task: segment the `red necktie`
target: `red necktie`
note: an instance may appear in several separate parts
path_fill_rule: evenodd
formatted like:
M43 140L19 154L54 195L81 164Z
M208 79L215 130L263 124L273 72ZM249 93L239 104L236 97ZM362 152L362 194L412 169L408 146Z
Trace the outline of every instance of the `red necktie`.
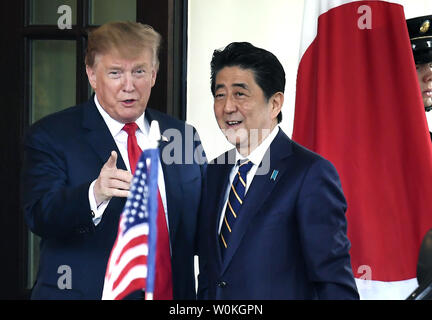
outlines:
M169 237L163 204L159 190L158 191L158 199L157 236L156 269L154 295L154 300L173 300L171 258L170 252ZM133 174L142 151L138 145L135 133L138 127L136 123L127 123L122 129L128 133L127 147L130 166L132 174Z

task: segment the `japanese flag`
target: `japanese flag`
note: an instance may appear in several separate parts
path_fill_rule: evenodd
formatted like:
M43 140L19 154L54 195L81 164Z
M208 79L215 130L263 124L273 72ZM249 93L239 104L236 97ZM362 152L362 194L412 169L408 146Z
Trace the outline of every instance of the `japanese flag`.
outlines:
M403 7L397 3L381 1L328 1L306 0L302 40L302 51L297 80L293 139L330 160L338 170L347 201L348 236L351 242L351 261L361 299L405 299L417 288L416 267L420 245L423 237L432 226L432 151L426 118L421 98L405 20Z

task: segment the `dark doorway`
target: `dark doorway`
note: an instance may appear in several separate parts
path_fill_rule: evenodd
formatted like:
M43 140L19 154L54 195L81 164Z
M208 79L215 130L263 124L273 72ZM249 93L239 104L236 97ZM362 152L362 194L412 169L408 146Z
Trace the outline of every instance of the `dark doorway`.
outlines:
M160 68L156 85L153 89L149 106L184 120L186 116L185 92L186 47L187 0L21 0L17 1L2 1L0 10L2 18L1 38L3 42L2 59L3 64L2 91L2 103L1 132L3 139L1 157L1 179L0 224L2 231L0 235L1 269L0 299L27 299L37 269L38 241L27 229L20 209L19 182L22 153L21 147L25 132L32 123L45 115L88 100L91 93L85 72L84 55L88 30L108 21L119 20L133 20L151 25L163 36L163 43L160 54ZM69 11L71 24L68 29Z

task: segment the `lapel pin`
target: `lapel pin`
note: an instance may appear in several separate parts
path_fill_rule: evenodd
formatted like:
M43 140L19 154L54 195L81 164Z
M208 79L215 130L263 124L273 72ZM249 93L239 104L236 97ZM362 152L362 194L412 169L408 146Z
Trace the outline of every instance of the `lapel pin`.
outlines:
M270 180L271 180L275 181L277 176L279 172L278 170L273 170L272 174L271 175Z

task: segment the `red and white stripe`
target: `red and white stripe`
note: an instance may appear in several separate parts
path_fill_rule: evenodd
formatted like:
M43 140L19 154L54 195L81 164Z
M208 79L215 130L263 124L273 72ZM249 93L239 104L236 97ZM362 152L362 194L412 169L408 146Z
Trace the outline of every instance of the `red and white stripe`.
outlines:
M140 224L131 228L124 234L120 231L119 233L110 256L107 268L102 300L120 300L135 290L139 290L145 287L147 275L148 235L149 229L147 224ZM147 296L146 299L152 299ZM119 225L122 226L122 221Z

